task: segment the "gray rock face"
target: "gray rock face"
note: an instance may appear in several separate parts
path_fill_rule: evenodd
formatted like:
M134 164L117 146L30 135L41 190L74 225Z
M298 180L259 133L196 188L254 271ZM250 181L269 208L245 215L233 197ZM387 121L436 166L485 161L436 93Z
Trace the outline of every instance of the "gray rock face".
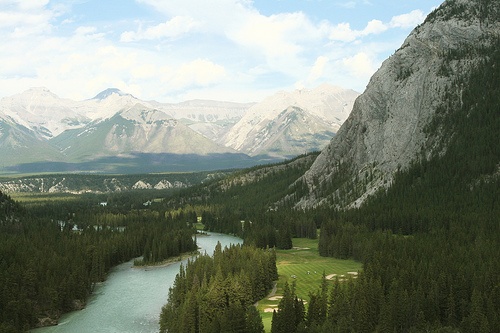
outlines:
M479 19L480 6L478 1L458 0L446 2L427 18L425 22L411 33L397 52L383 63L381 67L373 76L364 93L356 100L349 118L342 126L327 148L322 151L309 171L303 177L310 190L310 194L302 199L298 206L306 207L324 203L338 195L339 189L328 198L316 191L321 184L327 183L340 172L349 172L349 180L344 182L344 187L359 185L359 179L366 179L362 190L343 189L351 194L349 201L336 204L342 207L360 205L366 197L373 193L381 186L388 186L394 174L398 169L407 167L424 152L424 157L432 154L433 140L445 140L437 135L432 136L424 132L425 127L434 117L448 87L453 84L453 77L467 72L477 59L469 59L465 61L454 61L445 56L454 51L477 47L481 43L488 43L489 37L500 35L499 21L493 17L486 22ZM491 3L492 10L497 10L498 4Z

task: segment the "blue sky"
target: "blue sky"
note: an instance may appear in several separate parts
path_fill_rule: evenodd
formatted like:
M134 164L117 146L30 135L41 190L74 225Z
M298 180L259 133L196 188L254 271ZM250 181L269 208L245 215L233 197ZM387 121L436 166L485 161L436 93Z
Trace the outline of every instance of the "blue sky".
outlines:
M423 22L426 15L442 2L434 0L176 0L0 0L0 36L2 43L0 50L0 97L16 94L33 87L45 86L60 97L79 100L90 98L108 87L115 87L143 99L164 102L176 102L198 98L241 102L258 101L280 90L311 89L324 82L363 92L372 74L380 67L381 63L397 49L414 27Z

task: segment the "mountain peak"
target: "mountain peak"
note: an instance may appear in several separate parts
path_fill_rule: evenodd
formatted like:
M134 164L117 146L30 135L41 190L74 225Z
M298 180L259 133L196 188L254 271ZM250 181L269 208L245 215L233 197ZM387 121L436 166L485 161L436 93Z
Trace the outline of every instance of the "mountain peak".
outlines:
M44 97L59 98L56 94L52 93L48 88L44 87L33 87L29 89L20 94L22 96L37 96Z
M98 100L103 100L110 96L114 94L116 94L119 96L129 96L133 97L132 95L124 92L117 88L109 88L103 91L98 94L93 98L91 99Z

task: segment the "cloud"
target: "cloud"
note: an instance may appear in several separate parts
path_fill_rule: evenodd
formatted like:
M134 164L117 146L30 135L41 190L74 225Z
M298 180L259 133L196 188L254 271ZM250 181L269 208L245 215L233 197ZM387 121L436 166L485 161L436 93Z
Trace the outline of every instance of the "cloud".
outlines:
M329 36L330 40L336 41L347 42L352 42L358 39L358 38L370 35L383 33L388 30L388 26L379 20L371 20L366 26L363 30L352 30L349 23L341 23L331 28Z
M372 60L368 54L364 52L360 52L351 57L344 58L342 62L346 68L352 75L356 77L363 78L371 76L375 72L375 67Z
M37 10L41 8L44 8L49 2L49 0L0 0L0 9L4 9L1 7L7 6L17 8L22 11Z
M379 20L371 20L360 34L360 35L365 36L372 34L379 34L387 30L388 26L381 21Z
M340 23L330 29L329 39L331 40L345 42L351 42L355 40L359 36L359 32L356 31L351 29L350 25L351 24L343 22L345 23Z
M352 9L356 7L356 2L354 1L347 1L349 2L338 3L337 6L344 8L351 9Z
M391 21L387 23L375 19L368 22L366 26L363 30L352 30L349 23L341 23L331 27L330 29L329 36L330 40L334 41L349 42L353 42L364 36L380 34L392 28L401 28L405 29L412 28L424 21L425 17L422 11L418 10L411 11L413 12L392 17Z
M175 39L191 31L199 25L193 18L185 16L176 16L170 20L154 26L151 26L144 30L140 29L137 31L127 31L122 33L120 40L123 42L130 42L142 40L151 40L167 38L170 39Z
M50 31L52 27L50 23L59 14L45 8L48 3L48 0L25 0L10 1L0 0L0 32L2 32L4 38L21 38L30 35L39 35Z
M206 33L211 33L223 36L227 30L233 27L238 26L239 22L244 22L247 16L257 12L252 6L252 2L247 0L213 0L209 1L203 0L136 0L140 3L146 4L152 7L159 12L169 17L182 16L191 17L197 22L202 23Z
M222 80L226 75L226 71L223 66L214 63L205 59L196 59L196 60L180 65L179 67L174 69L166 67L162 69L163 74L162 81L172 89L180 90L181 89L192 86L208 86Z
M224 92L230 94L227 98L246 100L256 100L255 96L293 87L294 83L310 86L326 81L357 89L366 82L385 56L398 47L396 39L382 41L391 29L391 37L404 32L404 28L420 23L423 14L419 11L378 20L365 21L361 25L353 19L339 24L307 14L308 10L270 14L258 11L257 2L249 0L135 0L135 8L148 6L157 12L145 9L137 21L125 20L108 15L93 17L94 13L81 13L73 0L55 3L44 0L0 0L0 33L3 39L0 61L5 65L0 68L0 89L5 94L17 93L31 86L46 86L61 96L77 99L87 98L112 85L145 99L196 98L196 94L209 98L210 92L222 100ZM350 1L359 6L367 1Z
M308 78L308 81L315 81L319 79L323 74L325 67L329 60L327 57L323 56L319 56L316 60L314 65L312 68Z
M357 7L359 2L360 2L364 5L373 5L371 1L366 0L360 1L356 1L352 0L350 1L342 2L338 2L335 4L339 7L349 9L353 9Z
M271 57L279 57L285 55L294 55L300 52L302 48L299 41L303 40L305 31L309 31L314 30L306 18L302 13L288 13L283 14L268 16L257 14L249 15L243 23L233 31L227 31L227 36L234 42L238 44L261 52L265 55ZM309 36L314 38L314 34Z
M394 16L391 20L389 24L391 27L402 28L412 28L416 26L424 21L426 16L421 10L413 10L412 12L405 14L400 15L398 16Z
M325 56L318 56L315 61L313 65L310 69L308 76L305 80L300 80L293 85L297 89L301 89L314 86L319 84L323 78L323 82L325 78L325 70L329 62L329 58Z
M98 40L102 39L105 37L105 33L101 32L99 32L97 27L91 26L80 26L75 29L74 34L74 38L82 38Z

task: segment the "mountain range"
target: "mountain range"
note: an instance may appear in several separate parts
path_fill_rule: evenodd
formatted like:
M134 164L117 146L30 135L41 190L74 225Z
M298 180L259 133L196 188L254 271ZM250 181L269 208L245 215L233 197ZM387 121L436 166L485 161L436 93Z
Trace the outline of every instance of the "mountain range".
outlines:
M349 113L358 94L353 91L324 84L312 90L297 90L293 92L280 92L259 103L240 103L203 100L195 100L171 104L140 100L132 95L114 88L106 89L89 100L77 101L60 98L45 88L32 88L22 93L0 99L0 148L3 154L0 168L5 172L76 171L125 172L186 171L209 169L243 167L295 156L304 152L320 150L328 143Z

